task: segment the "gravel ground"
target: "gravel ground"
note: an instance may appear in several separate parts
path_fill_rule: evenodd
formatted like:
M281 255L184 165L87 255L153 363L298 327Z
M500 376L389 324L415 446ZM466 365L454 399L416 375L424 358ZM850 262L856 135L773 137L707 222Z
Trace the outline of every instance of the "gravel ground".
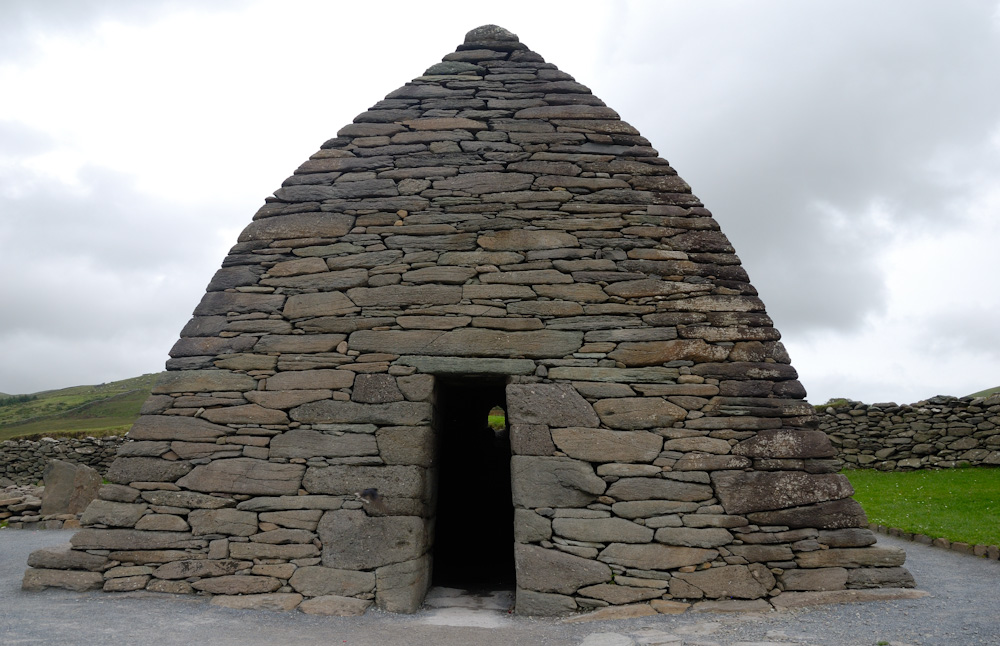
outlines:
M1000 644L1000 563L880 536L881 544L904 547L908 554L907 565L929 597L914 600L851 604L751 615L691 614L613 621L566 624L556 620L519 618L496 612L430 608L410 617L371 611L361 618L314 617L301 614L230 610L210 606L203 598L143 593L108 594L99 592L80 593L52 590L39 593L21 592L20 582L30 550L68 541L71 531L4 530L0 532L0 645L40 644L45 646L91 644L189 646L198 642L221 646L348 644L355 646L430 644L435 646L532 644L542 646L630 646L634 644L667 644L671 646L869 646L880 644L895 646L968 646Z

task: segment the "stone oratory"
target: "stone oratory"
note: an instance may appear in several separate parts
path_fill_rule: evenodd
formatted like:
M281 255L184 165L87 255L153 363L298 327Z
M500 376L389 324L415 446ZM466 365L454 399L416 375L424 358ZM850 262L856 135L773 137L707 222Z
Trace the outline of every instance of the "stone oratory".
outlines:
M167 371L148 400L69 549L34 552L24 587L67 586L212 594L217 603L345 614L362 612L372 604L392 612L414 612L431 586L516 588L517 613L550 616L626 603L671 609L699 600L774 600L810 593L913 586L901 550L878 546L808 402L770 317L716 220L650 143L585 87L495 25L472 30L458 49L343 127L268 198L233 247L170 353ZM496 405L506 412L506 428L493 430L486 419Z

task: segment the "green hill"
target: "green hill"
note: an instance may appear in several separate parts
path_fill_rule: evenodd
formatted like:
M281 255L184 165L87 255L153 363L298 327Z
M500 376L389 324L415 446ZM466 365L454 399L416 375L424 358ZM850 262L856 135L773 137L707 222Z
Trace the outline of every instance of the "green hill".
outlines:
M0 397L0 440L23 436L100 435L122 434L127 431L138 416L142 404L149 394L158 374L148 374L140 377L91 386L78 386L57 390L44 391L25 396L10 396Z
M971 394L970 397L987 397L994 394L1000 393L1000 386L988 389Z

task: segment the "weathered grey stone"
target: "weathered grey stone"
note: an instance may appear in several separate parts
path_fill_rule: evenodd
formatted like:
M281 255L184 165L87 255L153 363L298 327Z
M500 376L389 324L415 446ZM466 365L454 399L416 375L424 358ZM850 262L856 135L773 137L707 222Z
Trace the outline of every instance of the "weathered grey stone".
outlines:
M525 375L532 374L536 368L535 362L529 359L507 359L417 356L401 357L397 363L406 366L412 366L423 372L439 375L465 375L472 374L495 375Z
M324 616L362 616L372 604L370 600L332 595L327 595L304 600L298 605L298 609L305 614Z
M192 466L188 462L178 461L169 461L156 458L142 457L120 457L113 462L106 475L107 479L114 483L125 484L133 482L174 482L192 470Z
M916 583L909 571L902 567L885 567L865 568L847 569L847 588L881 588L885 587L906 588L915 587Z
M606 488L606 483L594 473L592 468L586 463L568 458L514 455L511 460L512 493L514 505L518 507L534 508L545 507L583 507L593 502L599 494L603 494Z
M142 499L154 505L177 507L191 509L216 509L224 507L231 507L236 504L234 500L230 498L185 491L172 491L152 490L140 492Z
M355 288L347 291L347 296L357 305L363 307L398 307L412 305L450 304L459 302L462 298L462 291L460 286L430 285L412 286L390 285L390 286L367 288Z
M296 593L279 593L228 595L217 595L213 596L210 603L216 606L239 610L259 610L277 612L287 612L293 610L303 602L303 596Z
M799 553L795 558L800 567L805 568L844 567L894 567L901 566L905 560L905 553L901 548L872 546L860 548L838 548Z
M591 542L649 543L652 539L654 534L653 530L621 518L555 518L552 522L552 530L555 534L571 540Z
M273 559L286 560L316 557L320 555L319 548L312 544L275 545L264 543L241 543L231 542L229 548L231 557L235 559Z
M654 478L622 478L612 484L607 491L607 496L623 501L664 500L693 502L710 499L714 494L712 487L701 484Z
M274 437L270 443L270 458L299 458L377 455L379 451L374 436L357 433L331 434L318 431L301 429L293 429Z
M550 456L555 453L555 447L548 426L539 424L509 424L511 452L516 455L541 455Z
M718 556L718 550L670 546L659 544L649 544L641 545L617 543L613 543L600 552L598 559L603 562L630 568L646 570L668 570L710 562Z
M129 431L128 438L135 440L174 440L190 442L214 442L218 438L225 435L230 431L227 427L211 423L197 418L177 416L148 415L139 417Z
M622 342L607 356L622 363L626 366L657 366L673 361L717 362L725 360L729 354L729 347L709 344L699 339L686 339L680 340L637 342Z
M347 370L323 369L312 370L292 371L280 372L267 378L266 387L267 391L300 390L310 391L314 389L338 389L351 387L355 378L355 373Z
M611 428L631 430L661 427L670 427L674 422L684 419L688 413L684 409L661 398L655 397L633 397L600 400L594 404L594 408L603 423Z
M489 232L476 239L480 247L489 251L521 251L541 249L553 249L579 247L579 242L576 237L568 233L545 230L530 230L514 229Z
M251 536L258 531L256 513L228 508L219 509L195 509L187 516L194 535L220 534L238 536Z
M216 577L201 579L192 583L192 587L198 590L214 594L227 595L249 595L273 592L281 587L281 582L277 578L249 575L225 575Z
M736 514L780 509L846 498L855 493L845 477L839 474L810 474L799 472L759 472L715 471L711 476L719 498L727 513Z
M565 594L571 594L583 586L611 581L612 571L606 564L582 558L556 550L547 549L532 545L516 544L514 548L515 552L515 565L519 587L540 592L553 592Z
M655 541L671 545L708 548L727 545L733 540L733 536L726 529L720 528L663 527L656 530Z
M429 374L416 374L413 375L397 377L396 381L398 387L407 401L425 401L429 400L432 394L434 385L434 377Z
M721 567L714 567L704 570L688 573L674 573L675 577L703 591L706 597L715 599L722 598L757 599L766 595L768 589L757 580L747 566L741 565L733 565Z
M101 474L87 465L72 463L52 458L46 465L42 475L44 486L40 511L41 515L72 514L80 513L97 497L102 481Z
M222 370L182 370L162 373L158 378L152 389L153 394L167 394L181 392L246 391L254 389L256 385L256 380L248 375ZM136 438L140 439L163 439L161 438Z
M664 590L628 586L619 584L600 584L592 586L588 586L578 590L578 594L588 597L596 598L617 605L634 603L662 596Z
M159 579L173 580L178 579L187 579L191 577L214 577L234 574L239 571L250 567L247 562L230 559L214 560L200 559L174 561L157 567L153 572L153 576Z
M342 293L337 291L291 295L285 304L282 314L286 319L291 320L311 317L328 316L339 316L360 311L352 300Z
M260 495L288 495L297 493L306 467L296 464L282 464L247 458L215 460L209 464L196 466L190 473L176 482L179 486L191 490L210 493L226 493Z
M310 531L299 529L279 528L260 532L253 535L249 538L252 542L276 545L299 544L306 544L311 542L316 539L316 534Z
M868 523L866 515L859 503L852 499L839 500L781 510L751 513L747 516L750 522L763 525L785 525L793 528L800 527L810 527L822 529L829 529L859 527L867 527Z
M302 486L311 493L320 493L353 496L355 492L370 488L377 488L381 496L390 497L421 498L426 486L426 468L400 465L385 466L336 465L325 467L309 467L302 482Z
M562 616L572 613L578 609L573 597L559 594L545 593L525 589L518 587L516 591L515 606L515 612L522 616Z
M425 553L428 547L427 530L423 519L411 516L370 517L360 510L339 510L326 513L320 521L318 531L323 547L323 566L341 569L364 570L415 559ZM372 550L371 545L380 545L382 549Z
M835 452L826 433L821 431L801 430L764 430L759 432L753 437L743 441L733 448L733 454L751 457L776 458L822 458L834 456Z
M285 424L289 421L286 413L280 410L265 408L256 404L245 404L247 405L231 406L205 410L201 415L213 423L226 424Z
M784 590L797 591L809 591L840 590L845 588L848 578L848 570L841 567L832 567L828 568L808 569L788 569L778 576Z
M115 502L100 500L95 500L87 508L81 517L81 524L86 525L101 524L113 527L133 527L146 511L148 505Z
M511 424L533 424L568 427L598 427L600 421L589 403L569 384L509 384L506 389L508 411L507 415Z
M434 429L429 426L403 426L399 427L382 427L376 433L377 453L387 465L416 465L424 467L429 467L433 465L435 456L434 447Z
M28 557L27 564L33 568L55 570L84 570L98 572L103 570L108 561L107 557L76 550L73 550L70 542L50 547L42 548L32 551Z
M29 568L25 571L22 581L21 589L30 592L40 591L49 588L60 588L80 592L102 588L104 584L104 576L99 572L81 571L57 569L47 569Z
M743 558L750 562L787 561L791 561L794 557L791 548L785 545L728 545L727 549L735 555Z
M695 511L700 505L695 502L681 502L670 500L638 500L640 501L617 502L612 505L612 509L615 515L625 518L648 518L670 514Z
M349 597L372 591L375 587L376 581L376 576L374 572L362 572L338 569L320 566L309 566L297 568L288 583L297 591L308 597L314 597L332 595Z
M515 542L524 543L538 542L550 539L552 535L552 529L550 520L530 510L524 509L514 509L514 530Z
M709 437L688 437L684 438L669 439L664 443L663 450L667 451L708 453L715 454L725 454L729 453L731 447L728 441Z
M893 600L922 598L930 595L928 591L897 588L878 588L880 589L794 592L785 592L771 599L772 606L780 610L794 608L843 603Z
M178 532L143 531L127 529L91 529L85 528L74 534L70 540L75 549L114 550L132 550L139 546L146 550L162 550L181 549L204 546L204 542L193 538L190 533Z
M402 426L415 426L429 424L431 420L432 408L428 402L410 402L404 401L381 404L367 404L345 401L327 400L305 404L291 410L290 415L293 420L312 424L333 421L345 424L367 423L372 424Z
M555 428L551 433L555 445L568 456L591 462L652 462L658 455L662 447L662 438L655 434L642 431L611 431L603 429L573 428Z
M404 400L403 395L397 386L395 378L388 374L360 374L355 379L352 397L352 401L364 403L388 403Z
M431 584L431 563L429 554L424 554L418 558L403 562L386 565L375 569L376 587L376 603L382 609L390 612L413 613L418 610Z
M302 510L296 510L265 512L259 514L259 521L262 523L267 522L289 528L302 529L313 531L317 528L318 522L322 515L322 510L316 509L304 509Z
M448 331L424 330L363 330L352 333L349 339L349 347L360 352L386 352L397 354L468 357L473 356L512 358L524 357L531 358L570 355L582 346L582 333L570 331L542 330L514 332L476 328L461 328Z

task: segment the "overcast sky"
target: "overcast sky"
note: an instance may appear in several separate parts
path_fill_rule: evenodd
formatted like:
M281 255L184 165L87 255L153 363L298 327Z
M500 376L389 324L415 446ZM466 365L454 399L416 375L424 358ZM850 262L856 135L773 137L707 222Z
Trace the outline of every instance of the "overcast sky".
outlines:
M168 352L222 259L260 204L305 159L362 111L454 50L469 29L491 22L506 27L534 50L590 88L652 142L714 213L768 307L814 404L835 397L906 403L939 394L963 395L1000 384L1000 15L997 1L962 0L683 2L391 2L131 0L0 0L0 392L21 393L110 381L162 370Z

